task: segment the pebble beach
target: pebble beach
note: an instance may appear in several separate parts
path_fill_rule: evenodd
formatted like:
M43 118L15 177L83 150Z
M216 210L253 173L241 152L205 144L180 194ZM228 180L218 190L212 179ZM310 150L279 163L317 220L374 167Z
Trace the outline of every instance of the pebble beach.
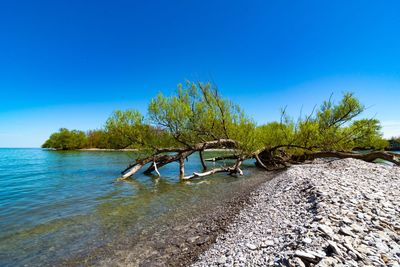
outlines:
M272 180L264 183L252 193L248 202L225 231L217 237L216 241L204 252L192 266L196 267L211 266L390 266L395 267L400 266L400 168L383 164L370 163L353 159L342 159L344 160L317 161L307 164L292 166Z

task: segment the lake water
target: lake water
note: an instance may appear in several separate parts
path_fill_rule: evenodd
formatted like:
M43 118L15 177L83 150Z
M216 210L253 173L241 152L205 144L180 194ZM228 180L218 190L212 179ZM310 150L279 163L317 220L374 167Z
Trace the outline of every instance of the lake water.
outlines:
M140 174L128 182L115 182L121 171L134 160L135 152L75 151L50 151L39 149L0 149L0 266L16 266L61 265L75 258L81 258L92 253L98 248L136 237L145 233L149 234L155 229L160 229L160 225L168 226L168 221L184 223L186 219L200 216L210 207L221 201L228 199L256 176L246 171L244 177L236 178L223 174L189 182L182 182L177 178L178 170L177 163L160 169L162 178ZM187 173L201 170L196 156L191 157L186 165Z

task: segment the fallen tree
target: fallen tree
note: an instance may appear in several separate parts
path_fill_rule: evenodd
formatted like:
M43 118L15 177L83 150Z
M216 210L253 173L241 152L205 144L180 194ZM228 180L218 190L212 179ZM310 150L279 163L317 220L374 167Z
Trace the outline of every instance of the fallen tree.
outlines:
M256 166L267 171L273 171L286 169L292 164L299 164L309 160L313 160L319 158L336 158L340 159L347 158L352 158L362 160L368 162L373 162L379 159L388 161L400 167L399 155L393 153L381 151L376 151L365 153L329 151L307 152L300 154L290 156L282 152L279 153L285 155L275 155L270 149L266 149L247 155L234 155L222 156L206 159L203 161L210 161L214 162L224 160L234 160L234 164L230 166L217 167L207 171L206 163L203 166L203 172L195 172L191 175L185 176L184 163L190 155L196 152L202 153L208 148L225 148L222 144L228 140L215 140L215 141L197 144L194 148L174 151L170 150L167 151L176 153L172 155L168 154L158 154L136 160L136 163L130 166L122 172L122 179L126 179L132 176L146 164L151 163L143 173L149 174L155 171L160 175L158 169L172 162L179 162L180 166L180 178L183 180L207 176L222 172L230 174L236 174L243 175L243 171L239 168L244 160L254 159ZM234 140L229 140L233 144Z
M387 144L381 134L379 121L375 119L367 119L355 120L365 109L351 93L346 93L337 105L330 99L306 116L301 116L296 120L290 117L283 111L279 122L274 122L259 126L243 112L239 106L221 97L216 87L211 84L195 83L187 83L186 87L180 86L176 95L169 97L160 94L150 102L147 119L135 113L140 119L132 120L136 124L132 126L126 124L130 117L121 114L124 124L120 126L117 120L113 121L112 127L122 136L126 130L130 138L143 153L136 161L122 172L122 179L127 179L143 168L146 175L155 172L160 176L162 171L162 167L174 162L179 162L179 177L183 180L206 176L223 172L232 175L242 175L242 162L249 159L254 160L257 167L270 171L286 169L291 165L318 158L354 158L370 162L381 159L400 165L398 157L394 154L381 151ZM185 175L185 161L195 153L199 153L199 158L203 171ZM210 149L228 149L232 154L205 159L203 152ZM216 162L222 160L229 160L233 163L229 166L221 166L209 169L206 163L210 161ZM351 150L362 147L373 151L368 153L356 153ZM147 123L152 126L143 126ZM147 129L159 129L150 131ZM137 137L132 138L133 134Z

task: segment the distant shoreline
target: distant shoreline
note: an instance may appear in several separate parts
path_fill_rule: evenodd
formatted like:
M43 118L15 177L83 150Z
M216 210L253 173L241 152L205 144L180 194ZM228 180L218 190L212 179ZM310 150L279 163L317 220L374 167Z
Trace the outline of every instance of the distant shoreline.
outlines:
M129 148L123 149L109 149L93 148L85 148L81 149L77 149L77 151L137 151L140 149L127 149Z
M78 151L87 152L94 151L92 152L101 151L119 152L137 151L140 151L137 149L109 149L95 148L91 148L73 149L68 149L62 150L64 149L45 148L41 148L42 150L55 151Z

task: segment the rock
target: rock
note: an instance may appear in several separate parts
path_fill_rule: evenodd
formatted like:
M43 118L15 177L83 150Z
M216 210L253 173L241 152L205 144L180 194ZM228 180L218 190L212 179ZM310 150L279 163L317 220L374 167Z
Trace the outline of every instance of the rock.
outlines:
M198 238L196 242L197 245L200 245L205 244L208 240L209 242L210 237L208 236L202 236Z
M350 228L346 227L341 227L339 230L339 234L342 234L343 235L355 237L355 236L351 230Z
M325 257L327 258L323 258L316 266L323 267L329 267L336 266L338 262L338 260L332 257Z
M322 258L326 257L326 253L322 251L313 251L307 250L306 252L311 254L317 257L318 258Z
M363 254L367 255L371 255L373 254L368 246L367 246L363 244L359 246L355 249L358 251Z
M328 244L328 249L329 249L334 253L340 255L338 256L342 256L342 253L338 246L334 241L328 240L327 241L329 245Z
M328 226L323 224L319 224L321 225L318 225L318 229L320 230L328 236L331 237L335 234L334 233L331 227Z
M274 244L275 244L273 240L266 240L261 243L261 247L265 248L267 247L274 246Z
M306 267L306 264L299 258L294 258L294 263L295 265L293 266Z
M251 250L256 250L257 248L258 247L254 244L250 243L246 243L246 247L250 249Z
M360 233L364 231L364 227L361 226L355 223L354 222L351 226L354 231L358 233Z
M199 240L200 236L192 236L194 237L189 237L187 240L187 242L191 243L195 243L198 238Z
M384 255L386 254L381 254L381 258L385 264L389 262L389 260L388 256Z
M347 217L343 217L342 220L344 223L349 224L349 225L353 223L354 222Z
M218 262L220 264L225 264L227 259L225 255L221 255L223 256L219 257Z
M316 221L319 221L323 219L323 216L319 215L318 215L314 217Z
M354 253L356 257L361 258L362 258L362 254L361 256L360 254L353 246L351 240L354 240L349 237L345 238L343 243L341 244L351 252Z
M312 239L307 237L303 239L303 241L305 244L309 244L312 243Z
M377 249L378 247L379 252L383 253L387 253L390 249L389 248L384 242L380 241L376 241L375 245L376 247Z
M294 255L299 258L308 262L314 262L318 259L313 255L304 251L298 250L296 250Z

